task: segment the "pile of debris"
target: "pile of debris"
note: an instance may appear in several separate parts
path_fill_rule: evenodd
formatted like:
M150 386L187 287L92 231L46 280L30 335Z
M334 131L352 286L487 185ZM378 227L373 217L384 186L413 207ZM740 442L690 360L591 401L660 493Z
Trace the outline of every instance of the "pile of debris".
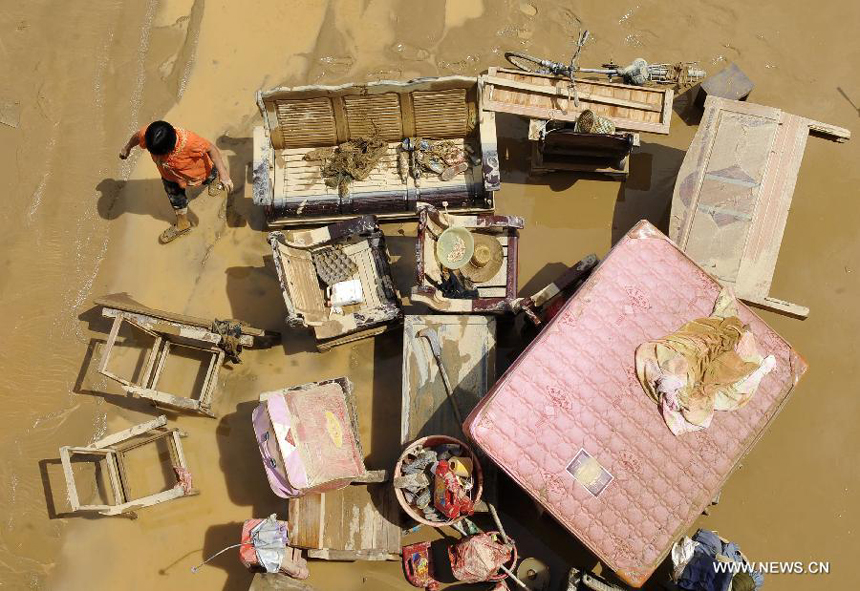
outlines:
M400 476L394 478L394 487L402 490L405 500L417 513L422 514L427 521L443 524L464 515L471 515L474 511L474 502L472 492L475 488L475 480L473 474L473 461L459 444L446 443L432 447L417 446L408 452L404 461Z
M416 185L420 185L421 177L428 175L437 175L441 180L446 181L453 179L456 175L466 171L470 164L475 165L480 164L480 158L467 143L462 148L451 140L433 140L416 137L410 137L402 141L398 158L398 171L401 179L405 184L410 176L415 180Z
M317 148L305 154L304 161L320 161L321 173L327 186L333 188L338 188L339 195L344 198L349 192L349 186L353 180L366 180L377 165L387 150L387 144L375 135L371 137L359 137L332 147Z

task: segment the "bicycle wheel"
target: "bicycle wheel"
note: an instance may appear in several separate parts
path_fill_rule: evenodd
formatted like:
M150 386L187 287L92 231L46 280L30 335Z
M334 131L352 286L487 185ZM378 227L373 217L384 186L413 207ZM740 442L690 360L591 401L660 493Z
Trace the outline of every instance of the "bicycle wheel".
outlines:
M506 52L505 57L512 65L521 70L532 73L551 73L550 69L545 67L540 64L542 60L524 53L516 52Z

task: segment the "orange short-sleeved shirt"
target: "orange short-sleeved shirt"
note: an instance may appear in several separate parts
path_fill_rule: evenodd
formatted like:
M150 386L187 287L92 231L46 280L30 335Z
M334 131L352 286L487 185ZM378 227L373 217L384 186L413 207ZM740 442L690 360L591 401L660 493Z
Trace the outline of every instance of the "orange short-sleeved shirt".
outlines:
M190 131L179 128L175 128L177 136L176 146L170 154L160 156L151 154L152 159L158 168L161 175L165 180L176 182L182 187L199 185L208 178L212 171L214 165L208 153L212 145L209 141ZM146 148L145 137L146 127L141 128L139 132L139 144L140 148Z

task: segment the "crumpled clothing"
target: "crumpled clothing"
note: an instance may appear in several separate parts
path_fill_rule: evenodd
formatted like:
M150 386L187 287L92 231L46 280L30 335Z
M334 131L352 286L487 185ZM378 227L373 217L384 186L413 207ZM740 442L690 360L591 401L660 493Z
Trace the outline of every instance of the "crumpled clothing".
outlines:
M699 529L692 539L686 537L674 545L672 552L673 562L676 567L673 571L673 578L680 589L687 591L736 591L733 587L733 580L739 576L727 569L719 573L715 565L718 562L730 562L745 563L744 559L737 544L730 542L723 542L716 533L708 530ZM693 554L679 575L675 559L677 547L679 555L683 554L680 548L688 548L692 545L694 549ZM763 573L756 571L747 573L753 581L754 585L753 589L759 589L764 583ZM739 581L738 585L745 584Z
M178 481L174 488L181 487L185 494L190 494L194 491L192 475L189 470L180 466L174 465L172 467L176 476Z
M466 537L448 549L453 576L458 580L471 583L497 580L504 577L504 573L499 577L500 566L506 564L511 558L514 546L498 542L492 534L484 533Z
M693 557L695 549L699 544L686 536L674 544L671 551L671 557L673 568L671 577L673 581L677 581Z
M636 349L635 360L637 376L644 390L659 406L666 423L675 436L709 427L715 411L732 411L744 406L753 396L763 378L775 365L775 359L771 354L766 358L759 354L753 332L737 318L737 301L730 290L724 289L717 299L712 315L687 322L676 331L660 339L643 343Z

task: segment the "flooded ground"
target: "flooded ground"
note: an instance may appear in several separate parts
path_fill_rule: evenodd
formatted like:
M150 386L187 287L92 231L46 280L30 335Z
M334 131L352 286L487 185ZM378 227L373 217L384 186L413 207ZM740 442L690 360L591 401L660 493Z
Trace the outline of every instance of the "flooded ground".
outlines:
M95 0L86 5L33 0L4 6L0 20L0 58L6 78L0 90L0 164L6 187L0 241L0 295L5 317L0 329L0 391L3 395L5 428L0 431L0 587L11 589L247 589L250 577L231 551L193 575L189 567L239 538L241 521L287 509L268 489L251 430L250 413L259 392L346 374L357 384L361 429L370 468L389 467L398 452L400 337L395 333L317 354L308 335L284 328L284 307L267 251L262 216L251 204L248 185L252 127L260 123L252 92L262 87L478 72L503 62L503 51L519 48L541 56L567 59L581 18L594 35L581 63L697 60L711 73L736 60L757 84L752 100L855 130L860 112L860 44L855 31L860 4L841 0L823 5L791 0L772 8L749 2L623 2L381 0L341 1ZM860 142L838 145L815 137L808 142L771 294L811 307L809 320L799 321L764 312L763 316L807 358L812 368L781 415L723 490L722 503L699 522L736 541L755 561L828 561L831 575L770 575L769 589L846 588L856 580L858 464L856 341L860 320L854 309L860 265L857 195ZM149 306L208 317L233 316L286 335L278 348L247 352L243 365L223 370L214 419L170 416L187 433L186 454L201 495L141 511L139 520L69 517L58 459L59 445L80 445L153 416L150 406L129 398L94 371L109 329L91 299L109 292L127 292ZM498 119L504 178L497 211L526 217L519 262L523 294L542 286L561 268L592 252L603 256L612 243L643 216L666 228L674 177L695 130L683 95L677 98L670 137L644 135L627 183L527 175L525 123L512 117ZM159 117L189 128L216 142L227 155L237 191L229 200L202 194L191 201L197 230L177 243L162 247L155 240L172 216L155 169L145 154L122 163L116 155L132 131ZM509 487L501 492L511 531L528 552L550 561L559 577L565 564L591 568L597 560L547 518L539 518L523 495ZM311 583L321 590L408 589L397 563L313 563ZM400 289L409 291L414 224L386 225ZM160 469L138 473L141 488L159 487Z

